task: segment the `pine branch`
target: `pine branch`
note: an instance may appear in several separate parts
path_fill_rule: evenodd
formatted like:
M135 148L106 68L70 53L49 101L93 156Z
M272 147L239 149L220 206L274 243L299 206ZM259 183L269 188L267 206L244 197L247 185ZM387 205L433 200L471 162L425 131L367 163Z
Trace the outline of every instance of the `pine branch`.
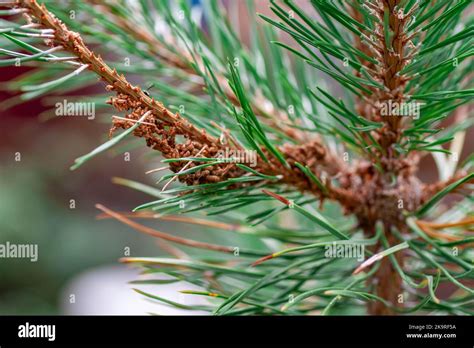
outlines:
M413 7L406 15L400 7L402 1L394 0L377 0L374 4L370 3L366 4L374 20L374 27L373 31L362 33L361 37L356 36L357 48L369 55L375 52L380 64L374 64L364 61L362 63L369 67L368 73L372 74L373 78L383 84L384 89L371 88L372 94L359 101L358 109L364 117L373 120L386 122L385 126L378 129L376 139L382 148L386 150L386 154L390 157L394 156L391 146L400 140L402 129L402 118L395 116L382 117L380 107L389 101L400 103L408 99L405 93L406 85L410 77L401 73L415 53L416 49L409 49L410 44L413 48L412 40L416 33L409 36L406 29L411 20L411 16L417 6ZM360 21L363 17L358 8L352 8L355 19Z
M166 46L140 26L140 24L135 22L131 23L131 18L123 18L113 12L113 6L109 3L101 1L89 0L93 4L97 5L101 12L121 27L135 39L147 45L149 52L168 65L179 69L186 73L195 77L200 77L199 71L205 71L204 63L200 60L198 66L192 65L192 57L173 42L167 44L175 46L176 52L170 52ZM287 126L290 122L288 116L283 112L273 106L271 102L261 95L253 98L252 109L266 124L274 129L278 129L299 143L307 140L307 135L291 126ZM217 82L222 89L228 99L236 106L240 106L239 102L232 91L227 82L227 78L218 71L214 72ZM205 83L197 83L197 87L202 90L206 88Z
M148 146L160 151L167 158L194 157L199 151L202 158L216 158L218 151L226 148L219 140L198 129L177 113L173 114L161 103L151 98L138 86L132 86L127 80L124 75L120 75L106 64L100 56L96 56L85 44L79 34L71 31L59 20L47 10L44 4L40 6L35 0L22 0L16 5L29 10L30 15L37 19L44 28L53 30L54 38L67 50L78 57L81 63L85 65L107 83L107 90L116 92L117 96L110 99L109 103L119 111L132 109L126 120L120 119L114 119L114 127L111 132L118 128L126 129L136 125L133 120L137 121L146 113L151 112L133 132L134 135L145 138ZM348 201L353 200L352 196L343 190L329 187L324 194L318 186L313 183L295 166L294 162L307 163L311 167L317 164L326 165L333 173L338 171L333 167L338 163L317 140L308 144L299 146L287 144L280 149L293 167L286 167L273 158L268 162L259 159L255 170L265 175L280 175L282 184L294 185L302 191L309 191L328 198ZM232 164L218 164L217 169L212 172L208 170L187 176L180 176L179 180L191 184L223 181L227 179L243 176L246 172ZM176 174L186 165L181 162L174 162L169 166ZM174 137L180 133L190 140L183 144L176 144Z
M473 95L469 82L473 22L460 19L469 1L430 2L426 0L310 1L319 16L317 20L291 0L269 1L274 17L260 16L264 21L293 38L299 49L277 40L267 25L252 45L258 54L242 53L243 67L231 63L236 51L245 50L214 4L210 5L210 39L191 19L189 7L182 5L187 23L177 24L167 3L140 1L138 19L128 17L137 8L91 0L79 6L98 17L99 26L83 32L93 40L153 63L153 69L170 74L173 82L157 81L161 101L186 102L202 118L166 107L117 72L86 46L81 36L68 28L82 32L81 24L66 20L59 5L50 8L63 22L34 0L9 1L6 15L22 14L28 21L26 25L13 25L0 31L1 36L29 53L16 52L8 46L0 52L12 58L0 62L8 66L14 62L62 62L76 70L46 84L35 79L23 88L29 99L66 83L77 83L79 73L88 68L107 84L106 91L117 93L107 102L127 116L113 116L111 135L119 128L126 130L76 161L75 168L131 135L145 139L148 146L162 154L164 166L148 172L172 171L160 179L166 182L162 190L120 178L114 182L151 195L157 200L139 205L133 213L119 213L99 205L102 218L111 217L141 232L157 237L165 251L179 259L141 258L123 260L142 264L151 273L156 268L176 280L184 279L204 290L185 293L216 298L218 306L203 308L216 314L329 314L343 307L361 311L364 305L372 315L438 311L451 314L473 314L470 253L474 242L467 232L471 227L472 155L461 165L450 164L437 183L425 184L415 175L422 155L438 152L437 164L441 168L448 163L446 143L457 154L461 152L464 132L474 123L465 115L456 118L454 125L440 130L440 122L466 108ZM233 237L251 236L259 249L235 248L173 236L135 222L134 218L165 219L233 232ZM361 264L327 256L321 247L367 245L363 255L373 256ZM383 114L380 107L387 102L400 102L423 101L418 119ZM160 9L171 33L166 39L156 36L147 5L154 11ZM308 71L316 71L339 82L345 94L341 100L319 80L308 79ZM228 150L256 152L255 167L219 155ZM285 70L287 62L278 55L280 48L294 55L290 77L271 71L275 68ZM439 284L448 282L460 289L460 294L442 298L436 291ZM210 256L193 257L163 241L210 252ZM250 59L262 56L271 51L262 74ZM458 192L464 197L454 205L438 204L447 196ZM215 220L176 215L204 211ZM324 200L335 201L342 210L333 215L333 205L322 211ZM146 293L150 298L180 307L184 305ZM44 51L28 43L44 40L49 47ZM298 118L285 110L294 103L298 104ZM289 227L274 218L285 210ZM124 69L124 73L151 73L136 67ZM399 301L407 289L411 303ZM187 185L174 187L169 184L178 179ZM239 212L252 205L245 216ZM342 219L341 214L350 215L353 219ZM175 85L183 78L187 85ZM271 247L262 241L273 240ZM319 200L319 210L312 205ZM257 203L261 210L251 210ZM270 205L276 200L284 204Z

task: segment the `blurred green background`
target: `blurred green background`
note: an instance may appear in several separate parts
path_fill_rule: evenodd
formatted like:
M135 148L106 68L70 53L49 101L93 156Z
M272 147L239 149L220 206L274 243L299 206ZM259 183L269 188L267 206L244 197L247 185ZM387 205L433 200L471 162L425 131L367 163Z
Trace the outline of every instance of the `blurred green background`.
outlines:
M94 207L97 202L118 210L129 210L149 198L144 195L112 183L110 177L119 176L152 183L154 179L144 177L143 152L131 151L130 162L123 161L123 155L105 155L74 172L69 171L73 159L93 149L103 141L109 126L81 117L65 117L42 121L37 116L44 108L40 102L31 102L0 112L0 243L38 244L39 259L36 263L26 259L0 258L0 314L58 314L61 289L78 273L99 265L116 263L119 258L124 256L124 248L130 248L131 256L148 255L159 255L159 250L151 238L137 233L115 221L94 219L98 212ZM14 69L1 69L2 79L15 74ZM0 103L12 96L2 92ZM75 209L70 208L70 199L75 200ZM22 156L20 161L14 160L18 154Z

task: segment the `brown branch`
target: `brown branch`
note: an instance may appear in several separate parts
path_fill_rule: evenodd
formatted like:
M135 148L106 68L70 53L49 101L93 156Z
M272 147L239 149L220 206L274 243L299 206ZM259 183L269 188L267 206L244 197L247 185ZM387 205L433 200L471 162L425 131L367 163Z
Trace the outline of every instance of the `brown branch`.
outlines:
M372 282L376 295L386 300L394 306L399 307L404 306L398 300L400 295L402 295L402 280L389 258L385 257L380 261L380 265L375 274L369 281L369 285ZM377 301L369 303L368 313L372 315L395 315L394 309L387 307L384 303ZM395 237L391 232L391 226L385 224L384 229L388 244L388 248L397 244L397 241ZM403 267L404 263L403 252L399 252L393 255L400 266ZM380 247L380 242L376 246L375 250Z
M216 158L219 150L228 148L216 138L199 129L178 114L171 113L162 103L151 98L141 90L140 86L134 86L128 82L123 74L119 75L116 70L109 67L100 56L96 55L87 47L79 34L68 29L66 25L49 12L44 4L39 5L36 0L18 0L14 6L28 9L28 16L37 20L45 29L51 29L54 34L54 39L68 51L78 57L79 61L99 76L107 83L106 90L117 92L116 96L111 98L109 103L120 111L126 110L130 112L125 119L113 118L114 126L111 131L117 128L129 128L145 113L150 112L150 114L139 127L134 130L133 135L146 139L147 145L160 152L167 158L191 157L202 151L202 157ZM327 149L316 140L301 145L284 145L279 149L290 164L290 168L284 166L272 155L263 149L270 162L264 161L261 157L257 158L257 165L254 169L266 175L281 175L279 183L293 186L302 191L306 191L332 199L350 201L354 196L340 189L331 189L324 193L294 165L296 161L309 166L315 172L326 171L332 175L340 171L341 161L329 153ZM232 178L244 176L246 172L234 165L225 163L209 167L192 174L180 176L179 180L190 185L217 182ZM169 165L172 171L179 172L187 162L174 162ZM184 143L180 144L176 142L176 135L182 135L188 140ZM48 45L52 46L54 42L50 41ZM190 168L197 164L193 163Z
M392 146L400 140L404 122L403 117L390 115L386 116L381 114L381 105L390 101L399 103L406 100L405 87L410 78L400 73L409 62L408 56L415 54L414 49L409 53L408 46L413 36L407 36L406 26L412 16L412 12L404 14L402 9L396 10L401 0L376 0L375 4L367 5L377 19L374 22L375 28L373 33L362 33L361 37L355 36L355 47L369 56L375 56L379 61L378 65L359 58L360 62L366 67L369 74L384 86L383 90L373 87L367 87L372 91L371 95L365 94L362 98L358 98L356 106L358 112L363 116L372 120L385 122L385 126L375 132L374 137L385 151L383 155L387 158L381 162L387 166L389 170L394 169L384 162L394 157ZM352 6L351 11L354 19L361 21L363 16L356 6ZM383 24L383 18L386 10L389 14L389 24L388 29L391 33L385 33L385 28ZM390 37L390 42L385 42L385 36ZM371 35L372 39L368 39Z
M422 199L418 196L416 188L422 186L413 175L418 162L416 158L396 158L392 145L400 140L402 130L401 117L381 115L381 106L389 101L400 102L404 100L405 87L408 79L400 73L408 63L405 57L408 42L405 30L409 17L394 10L399 6L400 0L377 0L373 3L364 4L372 14L375 29L371 33L363 32L361 36L355 36L355 47L366 55L374 57L378 60L378 65L358 58L372 78L382 84L384 89L369 87L372 94L366 93L356 101L356 108L359 114L368 119L384 123L383 127L372 133L373 139L384 149L378 154L384 170L397 175L397 194L384 196L381 192L390 192L390 184L383 175L376 173L372 177L372 190L377 193L374 197L378 202L367 207L367 211L363 211L359 217L359 221L366 234L372 236L375 232L375 225L378 220L384 221L384 230L389 246L396 245L396 240L391 229L404 224L404 218L394 209L386 209L386 205L392 196L392 206L396 207L395 202L402 197L410 206L406 208L413 211ZM389 258L383 258L379 268L368 283L374 286L375 294L386 300L394 306L400 306L397 299L402 290L402 279L393 266ZM375 315L393 315L394 311L383 303L378 301L369 304L368 313ZM359 3L355 2L351 9L352 17L361 23L363 16L359 8ZM388 29L391 33L386 33L383 18L387 11L389 16L389 24ZM403 268L403 253L398 253L394 257ZM385 42L385 37L390 37L390 42ZM377 244L374 252L381 246ZM392 217L388 215L395 213Z

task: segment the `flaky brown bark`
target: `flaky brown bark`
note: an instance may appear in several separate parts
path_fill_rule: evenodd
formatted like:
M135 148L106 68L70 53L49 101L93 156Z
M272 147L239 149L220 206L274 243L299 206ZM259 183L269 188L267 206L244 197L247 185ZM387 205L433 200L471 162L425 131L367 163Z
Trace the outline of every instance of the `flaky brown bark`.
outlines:
M379 61L378 65L362 61L369 70L375 80L383 85L386 89L371 88L372 94L358 99L357 109L366 118L385 123L383 127L376 131L375 138L383 150L378 156L386 174L382 175L374 171L369 180L372 184L370 187L378 193L385 192L385 194L374 196L375 204L367 204L368 211L357 214L360 220L368 219L369 224L378 221L383 221L386 227L385 232L390 244L397 244L395 238L391 233L392 227L402 227L404 219L396 205L399 200L410 205L406 210L415 210L422 200L422 185L414 176L418 162L416 157L405 158L401 155L394 152L392 145L399 141L403 127L401 117L393 116L382 117L380 110L380 105L389 101L401 103L405 100L405 88L408 78L400 73L408 63L408 45L410 41L405 32L405 26L411 15L403 13L403 9L398 9L399 0L379 0L365 4L376 20L374 33L364 32L361 37L355 37L356 48L374 57ZM370 281L375 288L376 294L394 305L398 305L397 298L401 291L401 279L388 258L383 258L377 272ZM369 314L384 315L395 314L381 302L374 302L369 305ZM351 10L353 17L359 21L363 18L358 8L353 6ZM388 33L384 31L384 17L387 12L389 20ZM392 175L397 178L394 192L392 182L386 179ZM390 41L386 43L386 37L390 37Z

